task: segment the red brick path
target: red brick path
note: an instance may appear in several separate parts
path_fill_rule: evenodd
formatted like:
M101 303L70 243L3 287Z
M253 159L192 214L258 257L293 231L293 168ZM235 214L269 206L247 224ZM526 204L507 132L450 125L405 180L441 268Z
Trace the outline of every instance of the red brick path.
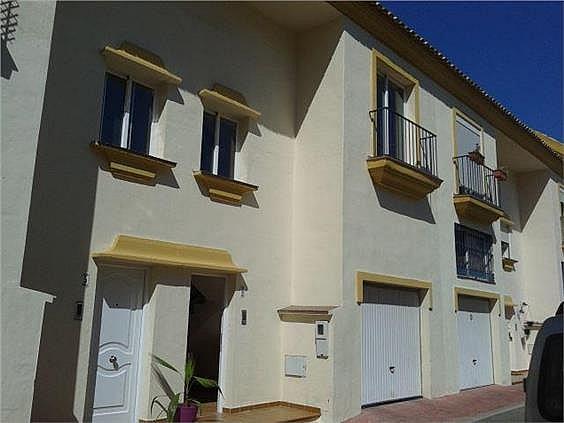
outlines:
M420 399L383 405L364 409L360 415L348 420L347 423L397 422L439 422L461 420L468 420L473 417L494 412L499 409L509 408L524 403L525 397L522 384L508 386L501 386L495 385L464 391L458 394L450 395L434 399Z

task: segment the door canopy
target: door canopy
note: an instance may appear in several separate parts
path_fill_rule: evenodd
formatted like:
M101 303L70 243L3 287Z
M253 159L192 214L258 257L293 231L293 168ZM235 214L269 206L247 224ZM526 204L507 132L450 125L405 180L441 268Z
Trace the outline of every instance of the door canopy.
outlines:
M92 255L96 263L113 263L138 264L152 266L168 266L186 268L207 273L234 274L246 273L247 269L235 265L229 252L224 250L162 241L135 237L124 235L118 235L109 249Z

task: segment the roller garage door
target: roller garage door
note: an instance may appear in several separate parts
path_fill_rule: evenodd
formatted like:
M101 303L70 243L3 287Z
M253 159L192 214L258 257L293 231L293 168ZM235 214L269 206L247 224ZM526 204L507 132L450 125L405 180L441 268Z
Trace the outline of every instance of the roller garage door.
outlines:
M368 405L382 402L421 396L420 311L420 303L418 291L406 289L385 288L373 285L364 285L364 301L361 306L362 320L362 405Z
M458 297L458 309L457 316L459 356L459 385L460 389L466 389L493 384L492 351L490 317L490 305L488 300L479 298L462 295Z

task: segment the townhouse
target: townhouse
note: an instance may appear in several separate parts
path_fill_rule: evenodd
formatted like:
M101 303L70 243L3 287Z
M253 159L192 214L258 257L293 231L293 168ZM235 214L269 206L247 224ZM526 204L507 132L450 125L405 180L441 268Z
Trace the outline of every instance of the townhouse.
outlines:
M223 412L236 412L240 407L279 402L309 407L325 422L340 422L359 413L363 406L412 397L432 398L487 384L511 384L511 371L526 370L536 328L563 300L561 219L562 158L542 139L381 6L373 3L279 3L33 2L13 0L1 3L7 22L2 49L2 421L121 421L152 420L151 399L162 391L150 357L155 354L182 368L188 352L196 358L201 375L218 379L223 395L199 393Z

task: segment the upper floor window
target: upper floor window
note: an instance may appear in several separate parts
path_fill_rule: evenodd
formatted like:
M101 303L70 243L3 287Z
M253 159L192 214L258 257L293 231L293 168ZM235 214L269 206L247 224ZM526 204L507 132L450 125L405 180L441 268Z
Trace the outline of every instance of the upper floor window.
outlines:
M459 224L455 224L455 238L456 256L457 276L466 277L488 282L494 282L493 263L493 256L492 251L493 239L491 235L471 229Z
M152 122L153 118L154 90L129 78L124 78L111 73L106 73L100 140L102 144L107 144L119 147L143 154L148 154Z
M234 179L235 169L235 152L237 133L237 123L223 116L219 113L215 113L204 111L202 135L201 162L200 170L230 179Z
M456 156L460 156L465 155L473 151L480 150L481 146L481 128L480 128L469 120L456 113L456 132L455 136L456 142Z

